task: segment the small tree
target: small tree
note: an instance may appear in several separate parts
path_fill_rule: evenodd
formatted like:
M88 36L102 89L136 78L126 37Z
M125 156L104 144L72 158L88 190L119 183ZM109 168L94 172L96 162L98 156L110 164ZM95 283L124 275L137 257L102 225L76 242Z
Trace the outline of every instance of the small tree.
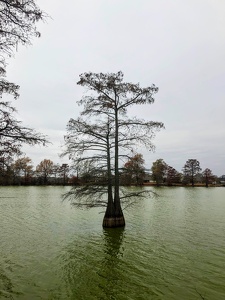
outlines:
M68 179L69 171L70 169L68 164L62 164L59 169L60 176L62 179L63 186L64 186L68 183Z
M32 160L28 157L21 157L23 158L18 158L12 166L13 169L17 177L19 177L19 182L24 184L28 184L29 180L31 177L33 170Z
M167 164L165 163L163 159L159 159L154 162L153 162L151 170L152 172L152 179L155 180L157 185L159 185L164 182L164 177L166 177Z
M128 159L128 160L124 165L123 172L123 176L125 184L129 185L133 184L138 185L142 185L143 183L144 178L145 174L144 162L143 155L139 153L136 154Z
M202 173L203 178L205 183L205 186L208 187L210 181L214 180L215 177L212 172L209 168L206 168Z
M89 206L104 205L105 201L101 199L107 194L106 212L103 221L103 227L118 227L126 225L121 205L121 199L130 198L138 194L121 195L119 162L122 157L127 156L124 152L132 149L138 143L143 144L150 149L153 149L152 139L156 131L163 127L163 124L159 122L147 121L135 118L128 118L127 113L128 107L139 104L152 104L154 101L154 94L159 90L154 85L146 88L142 88L137 84L123 82L123 72L105 74L87 73L81 74L78 84L86 88L89 93L78 102L79 105L83 105L82 118L78 118L77 120L71 119L67 127L68 133L65 137L65 141L67 150L62 155L69 155L73 160L75 169L82 169L82 165L85 161L90 163L90 173L91 179L86 185L74 187L65 197L80 199L78 205L85 205Z
M4 157L5 156L0 156L0 184L3 185L8 185L13 183L14 173L11 166L12 166L13 161L12 157L8 156Z
M167 166L166 173L166 181L168 185L171 185L175 183L179 183L180 182L180 178L181 176L179 172L174 168L170 166Z
M183 168L183 173L185 178L187 178L191 183L193 187L194 185L195 177L201 170L200 164L198 160L194 159L188 159Z
M54 165L53 161L52 161L48 159L44 159L44 160L40 162L40 164L36 167L36 171L39 176L44 184L46 185L48 182L49 177L53 172Z
M61 182L61 177L60 179L61 173L60 168L62 167L58 164L54 164L52 167L52 174L54 177L54 184L60 184Z

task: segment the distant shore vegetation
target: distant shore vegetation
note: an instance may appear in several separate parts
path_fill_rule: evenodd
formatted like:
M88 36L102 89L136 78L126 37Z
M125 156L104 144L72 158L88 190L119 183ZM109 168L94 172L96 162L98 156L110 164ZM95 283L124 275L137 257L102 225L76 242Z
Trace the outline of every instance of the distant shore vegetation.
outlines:
M152 163L151 167L147 168L142 154L136 153L128 159L120 169L120 184L123 186L225 186L225 175L219 176L215 175L209 168L202 170L199 162L195 159L188 159L180 172L171 166L168 165L163 159L159 159ZM82 169L77 170L68 164L56 164L49 159L44 159L35 167L31 159L25 155L16 159L8 159L4 161L0 161L0 185L60 185L81 185L92 182L98 184L99 180L99 176L104 176L104 171L99 174L94 174L89 171L89 165L84 165Z

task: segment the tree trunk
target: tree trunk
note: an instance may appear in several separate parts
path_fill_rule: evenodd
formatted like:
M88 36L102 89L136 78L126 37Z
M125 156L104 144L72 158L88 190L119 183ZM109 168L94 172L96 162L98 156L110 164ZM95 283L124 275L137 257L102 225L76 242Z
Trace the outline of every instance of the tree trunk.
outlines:
M119 188L120 181L119 176L119 156L118 137L118 115L117 106L115 109L115 180L114 195L114 199L115 215L114 226L112 227L124 227L125 225L125 221L120 201Z
M123 227L125 226L125 222L123 214L120 203L119 192L119 181L118 160L118 126L117 111L115 115L116 115L115 125L116 129L115 140L115 179L114 196L114 200L113 202L112 191L112 185L111 164L110 147L109 142L109 138L107 138L107 159L108 179L108 200L106 212L103 221L103 226L104 228Z
M108 198L106 211L103 220L103 226L104 228L111 227L116 227L115 224L115 209L113 201L112 190L112 183L111 164L110 146L109 141L109 124L108 122L108 127L107 146L107 171L108 183L107 181L108 187Z
M194 169L192 164L191 170L192 174L191 172L191 182L193 188L194 186Z
M208 187L208 183L209 181L207 175L206 177L206 187Z

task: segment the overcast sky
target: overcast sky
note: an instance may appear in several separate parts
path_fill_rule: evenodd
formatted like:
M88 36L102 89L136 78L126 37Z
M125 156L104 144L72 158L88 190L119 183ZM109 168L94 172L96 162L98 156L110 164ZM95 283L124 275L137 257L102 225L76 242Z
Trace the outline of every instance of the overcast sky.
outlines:
M75 101L81 99L84 89L76 84L80 74L86 72L114 72L123 71L125 81L137 83L144 87L153 83L160 88L153 105L134 107L130 113L142 118L164 122L166 129L158 133L154 141L156 148L154 153L141 149L147 168L151 168L152 162L159 158L163 158L165 162L180 171L189 157L200 160L202 169L209 168L217 175L225 174L225 0L74 0L61 1L53 0L37 0L39 7L51 16L45 23L37 24L42 35L40 39L33 40L33 47L19 47L15 57L8 60L8 79L20 85L20 98L14 102L18 110L18 117L26 125L48 135L52 144L46 148L40 147L24 147L24 151L33 161L35 166L44 158L50 159L55 163L65 162L58 157L68 121L71 117L75 118L80 114Z

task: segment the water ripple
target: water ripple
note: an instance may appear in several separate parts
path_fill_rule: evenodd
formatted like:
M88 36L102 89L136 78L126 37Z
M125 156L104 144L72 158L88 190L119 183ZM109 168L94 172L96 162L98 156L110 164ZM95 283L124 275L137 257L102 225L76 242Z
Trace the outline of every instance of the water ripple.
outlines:
M125 212L127 224L125 229L107 230L101 230L102 216L97 209L84 211L71 208L70 203L61 201L61 194L68 188L58 187L1 187L0 210L0 299L14 299L18 300L37 299L88 299L114 300L159 299L191 299L221 300L225 299L225 274L224 270L225 262L225 222L224 218L225 204L225 189L207 189L163 188L156 191L161 197L155 198L148 198L139 200Z

